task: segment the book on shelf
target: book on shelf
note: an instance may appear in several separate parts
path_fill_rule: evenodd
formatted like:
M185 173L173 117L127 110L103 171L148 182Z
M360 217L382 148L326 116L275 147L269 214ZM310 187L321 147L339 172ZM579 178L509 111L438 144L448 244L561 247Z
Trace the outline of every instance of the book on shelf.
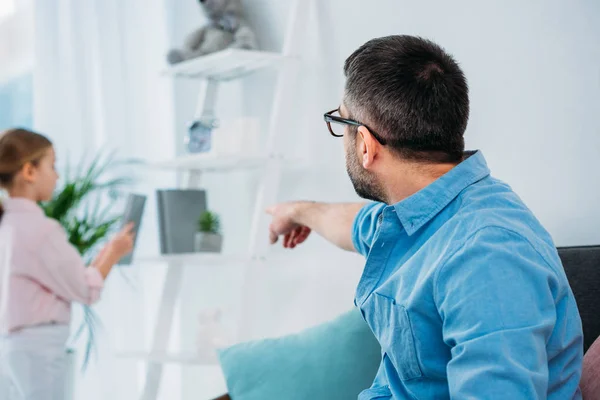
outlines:
M134 225L133 229L134 237L134 247L131 253L127 254L119 261L119 265L130 265L132 261L136 243L142 220L146 201L146 196L132 193L128 195L125 208L121 222L122 227L129 223L133 223Z
M159 231L161 254L165 255L190 253L194 252L194 236L198 229L198 221L200 216L206 209L206 192L203 190L191 190L167 189L165 190L157 190L157 200L159 224Z

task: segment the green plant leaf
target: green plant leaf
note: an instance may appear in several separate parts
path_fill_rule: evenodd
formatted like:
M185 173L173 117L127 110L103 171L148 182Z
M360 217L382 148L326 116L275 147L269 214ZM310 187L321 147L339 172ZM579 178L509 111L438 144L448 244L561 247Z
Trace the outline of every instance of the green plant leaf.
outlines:
M200 216L198 222L198 232L218 234L220 231L220 220L217 214L210 211L204 211Z

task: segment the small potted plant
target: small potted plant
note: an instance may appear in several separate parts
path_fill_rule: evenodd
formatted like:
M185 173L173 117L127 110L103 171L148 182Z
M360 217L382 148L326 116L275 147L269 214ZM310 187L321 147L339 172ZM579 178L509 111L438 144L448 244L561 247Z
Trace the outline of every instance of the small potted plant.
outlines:
M205 211L200 216L198 220L198 231L195 236L195 250L198 252L209 252L220 253L222 248L222 236L220 233L220 221L219 217L216 213L209 211Z

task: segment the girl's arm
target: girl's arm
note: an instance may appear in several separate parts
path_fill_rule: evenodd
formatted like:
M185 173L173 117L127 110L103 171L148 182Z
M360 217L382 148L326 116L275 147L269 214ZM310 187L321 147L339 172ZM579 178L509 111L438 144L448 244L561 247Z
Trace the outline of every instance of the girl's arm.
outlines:
M114 265L122 257L131 250L133 241L130 225L107 244L99 256L91 266L87 267L76 249L70 244L63 228L57 223L52 220L52 225L39 247L39 264L31 267L37 269L31 272L31 277L56 295L68 301L75 301L86 304L92 304L99 299L104 280Z

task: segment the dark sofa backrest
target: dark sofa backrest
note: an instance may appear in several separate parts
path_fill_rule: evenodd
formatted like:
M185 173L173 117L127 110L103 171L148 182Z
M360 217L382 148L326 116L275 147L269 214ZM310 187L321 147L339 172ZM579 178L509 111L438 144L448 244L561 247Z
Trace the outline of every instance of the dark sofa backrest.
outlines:
M582 321L584 336L584 350L585 352L600 335L600 246L588 246L586 247L566 247L558 248L559 255L561 259L568 279L577 302Z

